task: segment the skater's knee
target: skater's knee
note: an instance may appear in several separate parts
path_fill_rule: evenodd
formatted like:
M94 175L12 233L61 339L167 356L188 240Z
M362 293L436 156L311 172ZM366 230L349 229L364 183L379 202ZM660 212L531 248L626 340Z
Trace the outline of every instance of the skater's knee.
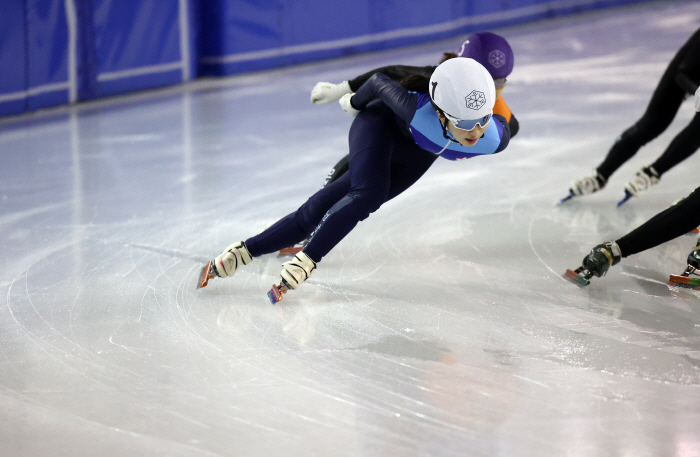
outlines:
M356 192L352 192L348 194L352 199L360 220L366 219L369 215L377 210L387 199L388 192L388 188L383 192L380 190Z
M673 118L660 117L645 115L635 124L624 132L621 136L622 139L631 139L643 145L654 139L666 130Z

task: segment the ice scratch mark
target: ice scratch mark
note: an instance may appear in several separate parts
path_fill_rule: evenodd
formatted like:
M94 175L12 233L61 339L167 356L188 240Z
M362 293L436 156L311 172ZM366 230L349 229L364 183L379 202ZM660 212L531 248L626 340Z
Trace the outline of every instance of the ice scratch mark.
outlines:
M549 386L545 384L528 378L516 374L512 375L517 378L540 386L549 389L551 389L550 386Z

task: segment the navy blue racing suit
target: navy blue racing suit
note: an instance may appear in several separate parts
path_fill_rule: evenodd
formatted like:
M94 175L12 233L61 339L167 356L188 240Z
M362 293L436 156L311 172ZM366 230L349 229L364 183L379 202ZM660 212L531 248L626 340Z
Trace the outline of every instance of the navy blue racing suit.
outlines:
M467 147L444 138L439 120L427 94L409 91L385 75L378 73L371 77L352 98L352 106L361 111L352 123L349 134L349 172L312 195L300 208L286 216L261 233L248 239L245 243L253 257L277 251L282 248L296 244L313 234L303 250L313 261L318 262L360 222L365 219L382 205L410 187L426 172L438 157L455 160L496 153L506 148L510 138L508 124L502 116L494 115L483 136L475 146Z

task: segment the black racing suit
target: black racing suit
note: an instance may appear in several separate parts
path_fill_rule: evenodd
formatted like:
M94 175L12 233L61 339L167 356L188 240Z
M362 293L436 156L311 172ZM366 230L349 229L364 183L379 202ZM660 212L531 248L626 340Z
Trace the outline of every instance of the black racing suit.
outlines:
M597 170L606 180L625 162L633 156L641 147L661 134L670 125L683 101L690 93L692 97L700 83L700 30L699 28L681 48L671 61L654 92L644 115L618 138ZM696 113L690 123L673 140L664 152L652 165L660 176L695 152L700 146L700 114Z
M622 257L627 257L649 249L687 233L700 226L700 186L688 196L672 206L659 213L643 224L616 241L620 248Z

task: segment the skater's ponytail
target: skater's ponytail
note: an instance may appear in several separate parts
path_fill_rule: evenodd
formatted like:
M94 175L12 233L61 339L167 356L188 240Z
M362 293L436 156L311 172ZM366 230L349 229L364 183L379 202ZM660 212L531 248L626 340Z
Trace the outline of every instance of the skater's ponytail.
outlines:
M425 93L429 93L429 87L430 75L417 74L408 76L399 82L402 86L408 90L418 92ZM445 52L440 62L441 63L459 56L455 53Z
M453 52L447 52L443 53L443 56L439 63L443 63L448 60L453 58L458 57L458 54Z
M419 92L428 94L429 88L430 77L426 75L418 74L408 76L400 81L399 84L409 91Z

